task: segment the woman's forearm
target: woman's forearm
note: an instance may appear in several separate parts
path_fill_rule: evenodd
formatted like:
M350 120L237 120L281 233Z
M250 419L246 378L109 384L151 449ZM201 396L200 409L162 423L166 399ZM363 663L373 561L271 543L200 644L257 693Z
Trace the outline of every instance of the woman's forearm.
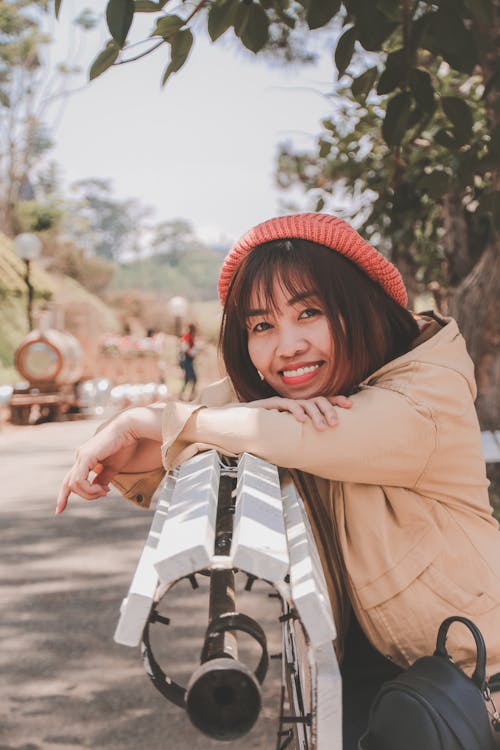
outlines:
M128 432L134 438L138 440L145 439L161 443L162 441L162 416L165 405L163 402L149 406L139 407L134 407L126 410L116 417L116 426Z

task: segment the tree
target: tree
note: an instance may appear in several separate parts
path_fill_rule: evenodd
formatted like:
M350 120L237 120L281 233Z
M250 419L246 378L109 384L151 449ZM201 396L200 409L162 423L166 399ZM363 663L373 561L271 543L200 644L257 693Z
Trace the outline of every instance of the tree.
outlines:
M67 205L65 218L62 229L78 246L109 260L119 260L136 256L141 248L141 239L145 230L144 221L152 211L134 199L118 200L113 195L112 185L110 180L92 178L79 181L72 186L76 199L73 203Z
M181 219L174 219L176 220L162 222L153 228L153 236L150 244L150 248L153 254L164 255L170 265L178 265L181 255L189 251L199 249L201 245L200 241L196 238L193 227L188 221Z
M59 63L53 65L48 62L47 50L51 41L47 28L50 19L48 0L0 0L0 229L11 236L24 228L16 225L16 206L19 200L32 201L37 199L32 187L35 180L33 171L51 147L50 129L46 121L51 106L67 95L69 82L79 70L78 66ZM84 12L75 22L78 28L92 28L93 18Z
M477 368L479 391L478 409L483 427L500 426L500 402L498 391L500 368L500 338L498 334L500 273L497 233L500 217L498 156L500 150L498 41L500 37L500 0L300 0L201 0L189 12L165 10L169 0L109 0L105 10L111 38L90 69L91 79L113 66L137 59L166 44L172 53L162 78L163 84L185 64L195 37L203 23L214 42L231 28L240 43L255 53L272 51L277 39L290 54L292 34L303 29L306 37L332 22L343 24L343 31L335 45L335 60L340 77L347 75L352 98L365 100L371 108L360 127L371 126L383 165L384 185L379 184L377 194L390 198L390 212L380 226L381 241L391 248L395 261L404 263L409 254L404 251L409 217L421 211L430 242L442 228L448 235L441 245L454 293L450 304L465 334ZM149 13L155 22L147 46L138 54L130 53L127 37L135 15ZM461 85L447 89L441 73L443 63L457 76L482 86L482 99L471 108L467 100L471 89ZM480 138L473 119L483 106ZM360 56L365 60L370 52L371 66L359 68ZM420 151L427 140L427 167ZM435 196L441 180L444 197ZM330 147L320 143L318 157ZM414 240L408 245L416 253ZM56 0L57 12L62 0Z

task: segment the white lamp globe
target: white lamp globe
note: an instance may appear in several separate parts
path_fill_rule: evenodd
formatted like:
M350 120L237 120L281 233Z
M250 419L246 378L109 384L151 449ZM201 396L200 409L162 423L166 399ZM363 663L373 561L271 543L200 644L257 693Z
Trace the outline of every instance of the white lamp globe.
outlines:
M41 254L42 245L40 240L36 235L29 233L21 233L15 237L14 242L15 251L19 258L25 261L30 261L37 258Z
M170 313L175 317L184 318L187 314L189 306L187 301L184 297L180 296L174 296L168 301L167 305Z

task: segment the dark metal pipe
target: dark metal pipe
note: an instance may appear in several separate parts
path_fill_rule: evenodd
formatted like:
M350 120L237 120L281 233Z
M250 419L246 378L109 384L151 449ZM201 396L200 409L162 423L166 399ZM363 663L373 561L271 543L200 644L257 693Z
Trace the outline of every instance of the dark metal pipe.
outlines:
M194 673L188 685L186 695L186 710L193 724L207 735L217 740L228 741L241 737L251 729L259 715L261 704L260 686L254 675L245 665L238 661L237 640L234 630L216 627L224 618L236 613L234 570L222 568L211 570L209 609L209 622L201 657L201 665ZM222 475L220 480L214 551L216 555L229 555L233 528L234 503L233 498L234 478Z

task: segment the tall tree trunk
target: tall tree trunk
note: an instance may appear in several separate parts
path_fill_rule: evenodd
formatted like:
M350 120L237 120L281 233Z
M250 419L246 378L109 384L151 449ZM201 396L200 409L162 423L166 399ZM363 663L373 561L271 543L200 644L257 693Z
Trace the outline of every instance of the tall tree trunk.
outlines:
M499 239L492 229L490 241L477 262L456 289L451 302L451 311L457 319L466 339L471 356L475 363L478 394L476 405L481 426L485 430L500 430L500 254ZM482 76L488 91L486 98L486 109L490 132L494 133L500 123L500 92L497 85L488 85L498 73L498 52L500 41L500 0L491 0L491 23L479 29L483 39L487 41L483 46L483 53L480 65ZM500 170L497 166L492 172L493 189L500 190Z
M500 430L500 256L497 238L493 238L483 253L479 261L455 291L450 301L450 312L457 320L466 340L469 352L475 364L478 393L476 405L481 426L484 430Z

